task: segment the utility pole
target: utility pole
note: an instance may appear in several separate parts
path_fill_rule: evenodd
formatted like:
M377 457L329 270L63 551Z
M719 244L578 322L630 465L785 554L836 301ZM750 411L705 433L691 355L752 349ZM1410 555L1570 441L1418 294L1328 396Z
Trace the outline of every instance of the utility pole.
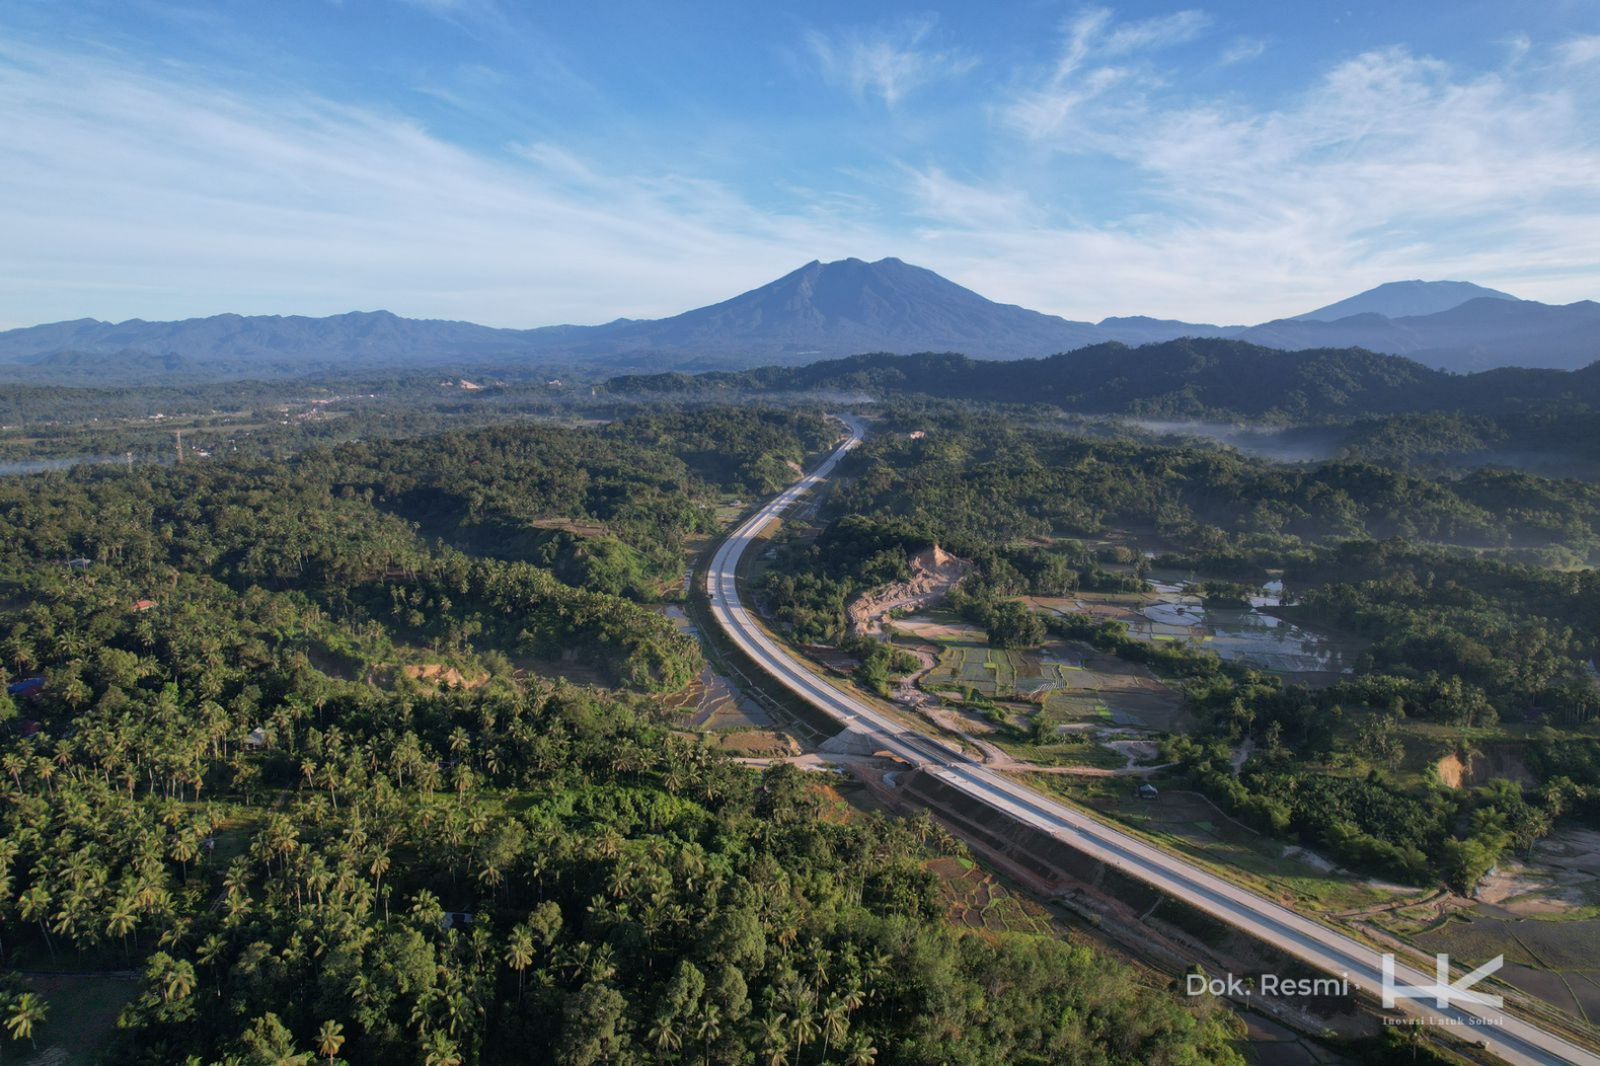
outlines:
M175 430L176 448L176 463L181 466L184 462L184 451L182 429Z
M125 452L125 461L127 470L130 474L133 470L134 463L133 458L133 453L130 451Z

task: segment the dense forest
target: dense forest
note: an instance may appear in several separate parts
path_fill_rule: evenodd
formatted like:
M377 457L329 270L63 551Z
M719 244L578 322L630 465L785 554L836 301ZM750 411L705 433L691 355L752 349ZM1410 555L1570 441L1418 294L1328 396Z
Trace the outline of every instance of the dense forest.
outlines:
M1418 412L1504 413L1551 405L1600 410L1600 367L1570 371L1506 368L1459 376L1406 359L1353 348L1286 352L1228 339L1188 338L1134 348L1111 342L1041 359L978 361L959 354L863 355L794 367L767 367L747 371L625 376L609 380L606 389L617 394L667 394L726 397L738 393L771 394L803 392L866 393L879 398L917 396L1014 404L1045 404L1068 411L1190 418L1243 418L1288 421Z
M1600 553L1600 487L1506 470L1477 470L1458 477L1429 476L1362 460L1290 465L1250 458L1224 448L1111 439L947 409L901 411L851 457L824 513L830 523L819 537L789 544L781 564L767 572L761 588L768 608L804 640L838 642L844 634L846 604L860 591L908 577L908 558L935 543L977 563L979 572L967 586L1001 594L1137 587L1107 565L1137 562L1137 554L1085 547L1085 542L1114 530L1136 531L1151 545L1200 559L1217 576L1262 576L1269 566L1308 565L1319 551L1344 540L1443 544L1540 564L1588 562ZM1529 568L1530 580L1576 582L1579 577Z
M7 968L136 969L143 976L108 1053L113 1062L470 1062L981 1063L1227 1063L1240 1061L1227 1018L1149 987L1121 963L1053 937L960 935L946 922L927 862L957 846L930 822L841 813L825 792L788 767L757 774L670 730L647 693L680 687L699 667L699 649L648 602L679 595L688 541L713 529L717 502L769 493L836 435L816 414L717 410L652 415L601 426L526 424L171 467L92 467L0 481L0 665L15 694L0 697L0 924ZM49 1030L50 1005L12 980L0 992L13 1038ZM556 677L576 666L599 672L611 688L582 688Z

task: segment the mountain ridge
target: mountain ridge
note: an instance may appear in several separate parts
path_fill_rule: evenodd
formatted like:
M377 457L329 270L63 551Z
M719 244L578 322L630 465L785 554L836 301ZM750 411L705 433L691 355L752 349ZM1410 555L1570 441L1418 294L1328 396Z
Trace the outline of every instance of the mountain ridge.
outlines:
M1600 363L1578 370L1504 368L1457 375L1405 358L1356 349L1315 349L1285 352L1230 338L1182 338L1133 348L1113 341L1039 359L984 361L953 353L868 354L792 367L771 366L742 371L617 376L604 384L605 391L619 395L674 393L727 396L738 393L847 392L881 397L912 396L1008 403L1039 403L1078 413L1193 419L1273 418L1300 421L1342 417L1442 411L1479 413L1557 409L1600 410Z
M1516 301L1520 299L1508 293L1467 282L1455 281L1427 281L1414 279L1384 283L1360 293L1291 318L1297 321L1335 321L1363 313L1376 313L1388 318L1408 317L1445 312L1476 298L1490 298Z
M585 362L608 367L706 370L813 361L868 352L959 351L982 360L1039 357L1109 342L1140 345L1191 336L1236 339L1280 350L1356 347L1413 358L1437 368L1465 371L1497 365L1576 368L1600 357L1600 303L1548 305L1462 282L1395 282L1302 315L1249 326L1223 326L1133 315L1081 322L994 301L920 266L890 256L871 263L854 257L825 263L818 260L726 300L655 320L619 318L600 325L554 325L525 329L491 327L458 320L405 318L383 309L327 316L223 314L171 322L72 320L0 332L0 364L39 381L101 355L108 375L140 376L149 371L189 377L273 376L341 369L359 370ZM1468 298L1439 312L1391 317L1368 309L1330 319L1326 315L1364 306L1437 306L1461 296Z

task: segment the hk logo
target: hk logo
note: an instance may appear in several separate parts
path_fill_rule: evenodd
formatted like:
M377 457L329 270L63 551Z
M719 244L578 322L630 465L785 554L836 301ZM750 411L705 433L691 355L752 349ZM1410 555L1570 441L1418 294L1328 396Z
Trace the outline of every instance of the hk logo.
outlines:
M1474 991L1473 987L1486 977L1498 971L1503 965L1503 954L1495 957L1454 982L1450 981L1449 954L1437 954L1436 959L1436 979L1433 985L1400 985L1396 983L1396 967L1394 954L1383 954L1382 959L1382 1002L1385 1009L1393 1009L1398 998L1420 1001L1431 999L1440 1011L1459 1003L1470 1003L1498 1008L1503 1005L1503 997Z

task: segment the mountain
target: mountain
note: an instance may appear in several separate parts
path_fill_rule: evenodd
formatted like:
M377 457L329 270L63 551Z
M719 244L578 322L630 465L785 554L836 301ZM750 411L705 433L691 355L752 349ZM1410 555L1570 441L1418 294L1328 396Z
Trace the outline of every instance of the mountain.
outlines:
M1286 352L1227 338L1185 338L1134 348L1111 342L1045 358L987 362L953 354L863 355L800 367L774 366L738 372L620 376L605 383L607 391L621 395L646 393L729 394L817 391L1047 404L1075 412L1167 418L1275 418L1301 421L1340 417L1444 411L1500 414L1557 407L1600 412L1600 364L1576 371L1509 368L1458 376L1409 359L1358 349L1326 349Z
M147 322L139 319L113 324L91 318L0 332L0 360L42 367L57 363L63 353L110 356L133 351L181 358L190 369L202 366L289 369L321 364L392 365L466 353L516 355L525 348L524 331L497 329L464 322L406 319L386 311L348 313L329 317L220 315L174 322Z
M1503 292L1466 282L1409 280L1385 283L1356 295L1294 317L1294 321L1333 321L1360 314L1375 314L1390 318L1431 315L1450 310L1474 299L1487 298L1515 301L1519 298Z
M618 320L595 326L561 325L522 330L485 327L468 322L406 319L382 310L324 317L223 315L173 322L75 320L0 332L0 365L12 380L118 382L199 380L363 371L585 363L613 369L699 370L802 363L866 352L957 351L986 360L1036 357L1112 342L1137 346L1185 337L1231 338L1281 350L1359 347L1413 358L1429 366L1458 371L1501 365L1573 368L1600 358L1600 304L1546 305L1460 282L1401 282L1384 285L1305 315L1251 326L1218 326L1136 316L1077 322L994 301L923 268L890 257L873 262L851 259L815 262L728 300L660 320Z
M778 357L786 361L879 350L910 352L934 349L958 350L990 358L1011 358L1076 348L1103 339L1093 324L1068 320L1015 306L996 303L927 269L891 257L870 263L853 258L828 263L812 262L772 282L725 301L668 318L603 328L603 332L577 339L579 350L608 355L631 353L696 353L703 356Z
M1235 331L1232 336L1260 345L1287 350L1332 347L1361 347L1380 352L1408 356L1430 366L1464 372L1499 366L1516 366L1573 369L1600 360L1600 303L1584 301L1566 305L1549 305L1533 301L1479 297L1445 311L1432 314L1391 318L1375 313L1358 314L1332 321L1285 319Z
M62 353L107 356L105 370L113 373L131 351L180 360L190 376L206 368L221 376L272 375L345 368L436 367L462 361L511 363L583 360L615 365L748 366L775 360L793 363L872 350L912 351L957 348L985 358L1012 358L1068 350L1106 339L1098 327L991 301L930 271L889 257L870 264L858 259L808 264L772 282L728 300L660 320L617 320L600 326L552 326L526 330L497 329L464 322L405 319L385 311L357 312L323 318L224 315L173 322L78 320L0 332L0 362L34 369L31 376L48 378L63 365L81 366L81 359L61 360Z

